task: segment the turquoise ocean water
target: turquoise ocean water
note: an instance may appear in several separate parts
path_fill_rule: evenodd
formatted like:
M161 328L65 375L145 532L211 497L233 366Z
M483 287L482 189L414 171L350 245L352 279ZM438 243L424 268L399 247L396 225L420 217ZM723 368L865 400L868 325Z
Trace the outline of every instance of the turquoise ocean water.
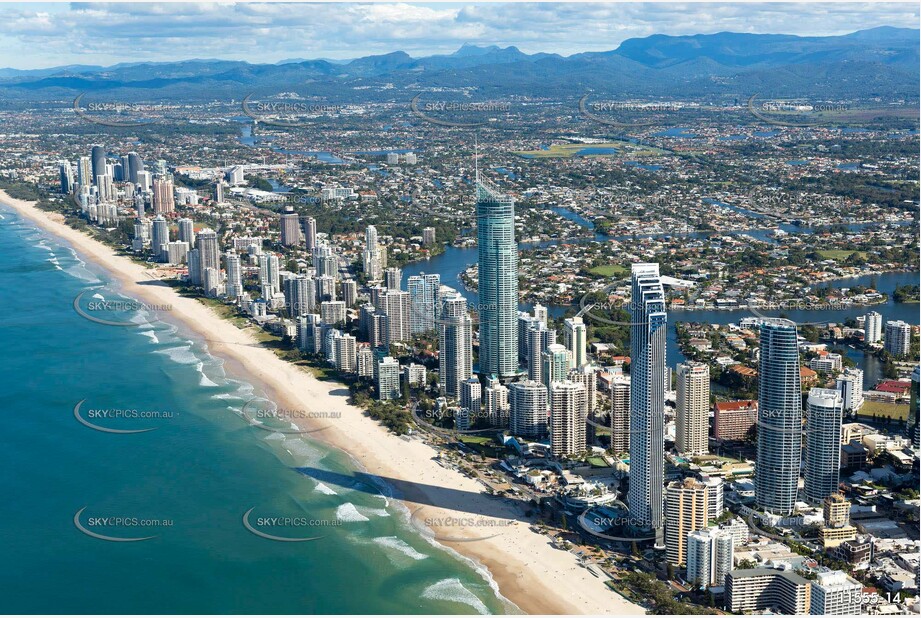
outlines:
M412 527L403 508L390 499L388 489L373 478L355 474L356 466L346 455L303 436L266 431L249 425L241 416L242 404L260 394L245 382L232 379L196 338L142 310L125 314L138 326L110 327L83 318L73 309L74 298L115 300L122 298L104 271L82 261L64 242L39 230L6 206L0 206L0 348L3 352L0 487L5 500L0 531L0 580L5 591L0 607L5 613L494 613L516 610L499 596L482 570L431 542ZM321 483L298 469L308 467L340 474L349 482ZM157 428L143 433L120 434L97 431L78 422L73 411L80 400L80 417L101 427L124 430ZM312 542L283 542L263 538L243 527L245 512L256 531L287 538L322 537ZM90 534L120 539L150 539L125 541L102 540Z

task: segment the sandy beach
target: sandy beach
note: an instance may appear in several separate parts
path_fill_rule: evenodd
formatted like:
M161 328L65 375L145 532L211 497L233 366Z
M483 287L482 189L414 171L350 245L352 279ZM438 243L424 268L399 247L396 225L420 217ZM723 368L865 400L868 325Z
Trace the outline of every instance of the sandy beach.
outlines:
M488 569L504 597L529 614L644 614L644 609L623 599L579 564L573 554L551 547L548 538L530 530L519 509L510 500L483 495L479 482L433 461L438 452L419 438L398 437L392 434L358 408L348 403L348 390L344 385L319 380L306 370L278 358L271 350L261 347L249 328L243 331L197 300L180 296L174 289L159 282L146 267L116 254L110 247L63 224L63 217L40 210L33 203L14 199L0 191L0 200L41 228L67 241L85 259L106 269L120 284L119 292L154 306L170 305L170 311L160 312L160 318L189 330L205 341L211 354L224 360L227 374L249 382L269 394L280 407L303 410L335 417L311 421L310 429L323 429L308 436L349 453L360 468L385 480L414 515L413 523L427 524L442 541L438 541Z

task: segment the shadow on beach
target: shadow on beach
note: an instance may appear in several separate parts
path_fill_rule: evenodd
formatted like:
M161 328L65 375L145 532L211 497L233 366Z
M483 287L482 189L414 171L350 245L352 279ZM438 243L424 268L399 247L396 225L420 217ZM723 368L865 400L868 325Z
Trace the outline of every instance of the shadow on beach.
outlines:
M312 467L296 467L295 471L328 485L341 487L376 495L384 495L399 500L406 500L424 506L449 509L481 516L505 519L513 519L530 524L533 518L524 514L537 507L529 502L519 498L495 496L452 488L412 482L394 478L358 472L347 474L333 472Z

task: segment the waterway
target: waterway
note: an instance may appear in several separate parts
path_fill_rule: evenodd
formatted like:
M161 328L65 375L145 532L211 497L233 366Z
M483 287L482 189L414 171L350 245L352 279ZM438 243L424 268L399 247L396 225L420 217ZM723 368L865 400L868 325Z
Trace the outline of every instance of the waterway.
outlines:
M871 286L889 295L888 303L871 307L856 307L845 309L762 311L762 315L769 317L783 316L802 324L829 322L843 323L847 319L862 315L871 310L879 311L885 320L903 320L916 325L919 321L919 305L895 303L892 299L892 293L897 285L918 284L919 272L897 272L837 280L822 284L834 287ZM408 276L436 273L440 274L442 284L456 288L464 294L472 308L478 305L478 296L476 292L465 289L459 275L468 267L478 261L477 247L461 248L450 246L443 253L430 259L407 265L402 269L404 290ZM737 323L740 319L755 315L749 310L683 310L669 312L670 322L699 322L717 324ZM865 371L865 383L870 386L882 377L882 366L874 356L865 354L859 349L847 348L848 355ZM678 347L675 328L670 326L667 341L667 364L672 367L686 360ZM551 210L591 231L594 227L591 222L580 215L561 207L552 207ZM766 241L772 241L767 235L770 230L733 231L728 234L743 234ZM539 243L519 243L519 251L556 244L558 239ZM548 313L554 317L562 317L571 306L548 306ZM803 233L812 232L812 228L782 225L781 229ZM575 242L593 240L606 241L608 237L595 233ZM710 233L674 234L705 238ZM534 306L529 303L522 303L519 310L530 311ZM859 229L876 224L854 224L848 228ZM627 236L618 240L630 240Z

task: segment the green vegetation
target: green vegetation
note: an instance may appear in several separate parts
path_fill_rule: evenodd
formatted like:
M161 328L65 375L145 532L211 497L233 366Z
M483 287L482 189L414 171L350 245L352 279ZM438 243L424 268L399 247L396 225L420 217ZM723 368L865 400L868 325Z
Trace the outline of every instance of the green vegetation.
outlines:
M605 460L598 456L593 456L586 458L586 463L595 468L604 468L609 467Z
M895 289L893 295L894 301L898 303L906 303L919 302L919 298L921 298L921 288L917 285L905 284L907 285L898 285Z
M633 595L633 600L640 602L651 607L651 613L655 615L671 615L706 614L711 613L707 608L683 602L675 598L676 591L665 583L646 573L630 572L624 575L621 581L628 586Z
M458 441L470 448L476 451L483 456L493 458L498 458L505 450L504 446L496 443L492 436L480 436L467 434L459 436Z
M908 420L909 405L872 401L866 401L857 413L858 415L863 417L884 418L902 420Z
M865 261L867 257L867 251L854 251L846 249L832 249L830 250L820 250L816 252L822 259L831 259L837 261L845 261L853 255L857 255L861 260Z
M628 153L632 156L658 156L666 153L667 151L649 146L623 141L612 141L601 143L577 143L553 144L547 150L521 151L511 153L518 156L537 159L558 158L567 158L575 156L589 156L593 157L604 156L619 156ZM576 153L585 149L616 149L617 152L609 154L588 154L580 155Z
M593 275L604 277L623 276L629 272L627 268L618 264L606 264L591 268L588 272Z

